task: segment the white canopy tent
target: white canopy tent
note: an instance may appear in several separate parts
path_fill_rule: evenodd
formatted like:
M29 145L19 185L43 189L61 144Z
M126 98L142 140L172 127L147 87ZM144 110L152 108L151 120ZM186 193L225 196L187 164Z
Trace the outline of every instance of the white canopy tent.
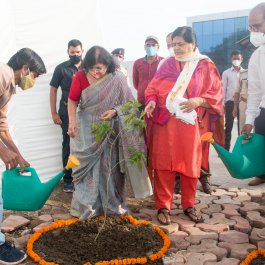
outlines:
M99 10L97 1L89 0L78 0L74 1L66 0L47 0L43 1L27 0L22 1L18 0L0 0L0 61L6 63L11 56L18 50L24 47L29 47L38 53L43 59L47 69L47 74L38 78L35 87L27 91L22 91L19 87L9 103L9 111L8 116L9 128L14 140L23 156L36 170L42 182L54 176L62 169L61 148L61 143L62 139L60 127L53 124L50 112L49 97L49 84L53 71L57 64L68 59L66 51L68 41L72 39L79 39L83 44L85 51L95 44L102 45L102 36ZM5 170L2 161L0 171Z

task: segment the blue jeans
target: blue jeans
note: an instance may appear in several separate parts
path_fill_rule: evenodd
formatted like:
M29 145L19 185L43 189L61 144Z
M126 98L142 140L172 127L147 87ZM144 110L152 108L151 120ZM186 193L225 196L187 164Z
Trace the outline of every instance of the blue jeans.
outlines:
M0 190L0 245L4 244L5 242L5 236L1 231L2 220L3 214L3 202L2 197L2 193Z

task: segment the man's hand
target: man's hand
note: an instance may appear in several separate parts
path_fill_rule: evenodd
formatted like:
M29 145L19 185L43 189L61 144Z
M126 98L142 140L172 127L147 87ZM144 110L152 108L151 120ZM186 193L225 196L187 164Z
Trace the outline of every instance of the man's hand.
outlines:
M27 167L31 166L30 165L30 163L25 160L20 154L18 157L18 159L20 167L20 172L23 173L24 172L24 168Z
M238 114L238 109L236 108L234 108L232 114L234 118L236 118Z
M112 110L109 110L100 115L100 120L110 120L117 114L115 110L114 109L110 109Z
M54 113L53 112L52 117L54 124L59 125L63 124L62 123L61 119L58 113Z
M144 110L144 114L146 114L148 118L152 117L152 114L156 106L156 102L154 101L150 101L147 105Z
M253 128L253 125L249 124L245 124L242 129L241 134L246 134L248 138L249 136L250 138L250 134Z
M5 163L6 169L12 169L16 168L19 163L19 155L16 153L12 151L5 147L2 147L0 152L0 156L1 160Z

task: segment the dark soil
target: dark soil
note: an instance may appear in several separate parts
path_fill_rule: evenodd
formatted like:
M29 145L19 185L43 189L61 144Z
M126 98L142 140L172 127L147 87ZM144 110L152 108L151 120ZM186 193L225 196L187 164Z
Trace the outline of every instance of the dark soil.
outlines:
M81 221L69 226L54 230L43 234L40 239L35 242L33 250L45 260L51 262L55 262L61 265L80 265L86 262L90 262L94 264L99 261L117 259L145 257L160 250L163 245L163 240L155 231L152 225L132 225L129 221L116 218L107 217L106 221L102 229L102 226L104 221L93 218L87 221ZM164 263L160 260L153 262L149 260L146 264L151 265L161 265ZM95 241L95 239L98 233L100 234Z
M260 255L258 257L253 260L250 264L251 265L265 265L265 257Z

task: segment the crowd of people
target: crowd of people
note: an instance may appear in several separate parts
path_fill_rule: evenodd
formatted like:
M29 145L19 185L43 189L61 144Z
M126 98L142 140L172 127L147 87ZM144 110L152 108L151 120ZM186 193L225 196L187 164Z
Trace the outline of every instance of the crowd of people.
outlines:
M62 127L62 161L64 167L70 153L74 154L81 163L79 167L65 172L63 191L73 193L70 212L73 216L84 219L103 214L112 215L122 215L128 212L126 204L126 181L132 179L136 184L133 190L137 198L144 198L153 194L158 221L164 225L171 224L170 213L174 192L180 192L183 211L194 223L203 222L202 214L194 207L198 179L206 193L211 193L209 157L209 143L201 142L201 135L208 131L213 132L215 141L229 150L231 142L231 133L235 116L239 122L238 132L249 136L252 130L265 137L265 3L260 3L251 10L249 17L250 42L257 47L250 59L248 70L241 68L243 57L240 51L233 51L231 55L232 67L223 72L222 77L214 63L209 57L200 53L196 37L191 27L183 26L177 28L168 34L166 38L169 56L165 58L159 57L159 39L154 36L148 36L144 41L145 56L135 61L133 66L132 81L137 93L137 99L140 104L137 111L139 117L144 117L146 127L141 134L134 128L126 129L126 120L123 108L124 104L134 100L129 84L128 70L123 66L125 50L117 47L110 53L102 47L94 46L89 49L84 57L82 43L75 39L69 41L67 51L69 59L56 67L50 82L50 106L53 123ZM17 86L24 90L32 88L37 78L47 72L44 63L36 52L28 48L23 48L11 57L7 64L0 63L0 157L7 169L13 169L19 165L22 173L29 164L24 158L15 144L9 131L7 121L7 104L14 93ZM18 250L6 242L4 234L0 232L0 264L18 264L26 258L26 254ZM131 147L135 147L148 159L138 167L130 162ZM93 131L93 124L107 123L109 130L98 142ZM265 182L265 174L253 179L248 185L257 185ZM57 93L59 87L63 91L57 111ZM0 200L0 224L3 210Z

